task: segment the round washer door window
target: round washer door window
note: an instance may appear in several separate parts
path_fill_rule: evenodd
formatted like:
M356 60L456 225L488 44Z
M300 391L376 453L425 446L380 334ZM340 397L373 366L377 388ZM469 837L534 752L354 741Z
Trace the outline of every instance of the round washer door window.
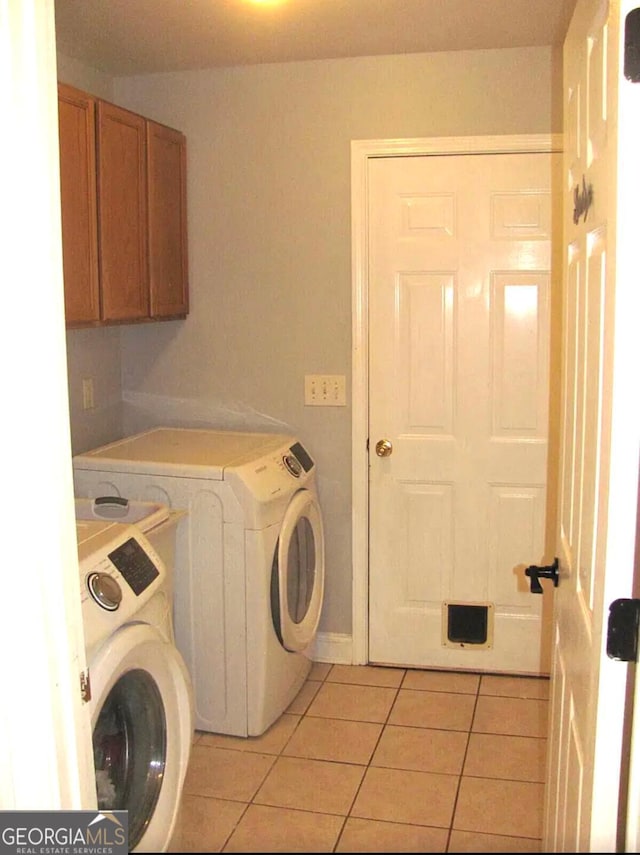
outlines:
M166 722L163 702L156 683L147 671L137 668L122 675L108 693L93 729L93 748L98 806L99 810L129 810L129 849L135 849L157 805L166 765Z
M284 648L292 652L302 652L313 640L319 623L324 591L324 537L321 511L315 495L310 490L301 490L295 494L284 515L274 559L272 574L272 610L275 630Z
M129 851L165 852L176 824L182 788L190 754L193 731L193 699L191 683L184 661L175 647L166 641L154 626L141 623L126 625L108 638L89 662L93 697L90 701L97 802L100 810L128 810Z

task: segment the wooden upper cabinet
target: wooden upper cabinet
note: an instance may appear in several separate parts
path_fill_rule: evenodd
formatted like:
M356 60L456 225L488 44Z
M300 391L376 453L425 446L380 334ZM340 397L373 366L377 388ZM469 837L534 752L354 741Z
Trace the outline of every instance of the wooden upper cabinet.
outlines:
M148 237L149 243L150 310L151 317L162 317L184 315L188 312L187 220L186 199L186 138L182 133L157 123L147 120Z
M149 291L147 227L146 131L145 118L104 101L98 101L98 224L100 255L100 278L102 298L102 316L105 322L149 317Z
M188 290L186 200L186 137L177 131L64 84L59 84L60 164L66 325L83 326L185 317L189 309Z
M65 308L66 321L68 325L93 323L100 320L97 229L96 184L95 105L95 99L85 93L64 84L58 84L59 106L60 176Z

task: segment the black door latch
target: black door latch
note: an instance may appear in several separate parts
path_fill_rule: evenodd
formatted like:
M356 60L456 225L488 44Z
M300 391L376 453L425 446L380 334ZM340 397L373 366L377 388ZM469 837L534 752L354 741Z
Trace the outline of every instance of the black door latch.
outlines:
M607 631L607 654L611 659L628 662L638 660L638 631L640 623L640 599L617 599L610 604Z
M530 577L530 587L531 593L542 594L543 590L542 586L539 580L540 577L552 579L555 588L558 586L559 580L558 570L559 566L559 561L556 556L552 565L542 566L531 565L525 569L525 575Z
M625 20L624 57L624 77L634 83L640 82L640 7L629 12Z

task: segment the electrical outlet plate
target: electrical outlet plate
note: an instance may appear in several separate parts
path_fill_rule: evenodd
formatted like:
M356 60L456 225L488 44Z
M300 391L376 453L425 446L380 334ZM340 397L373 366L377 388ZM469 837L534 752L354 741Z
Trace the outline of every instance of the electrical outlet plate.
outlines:
M83 410L94 409L94 399L93 378L83 378L82 383L82 388Z
M305 375L305 405L310 406L346 406L346 380L345 375Z

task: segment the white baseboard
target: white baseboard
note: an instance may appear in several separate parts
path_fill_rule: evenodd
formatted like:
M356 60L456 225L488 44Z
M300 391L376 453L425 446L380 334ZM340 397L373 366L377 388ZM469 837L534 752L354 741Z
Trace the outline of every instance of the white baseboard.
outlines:
M315 662L322 662L336 664L363 664L353 662L353 640L351 635L335 633L324 633L320 632L316 636L313 643L308 651L311 659Z

